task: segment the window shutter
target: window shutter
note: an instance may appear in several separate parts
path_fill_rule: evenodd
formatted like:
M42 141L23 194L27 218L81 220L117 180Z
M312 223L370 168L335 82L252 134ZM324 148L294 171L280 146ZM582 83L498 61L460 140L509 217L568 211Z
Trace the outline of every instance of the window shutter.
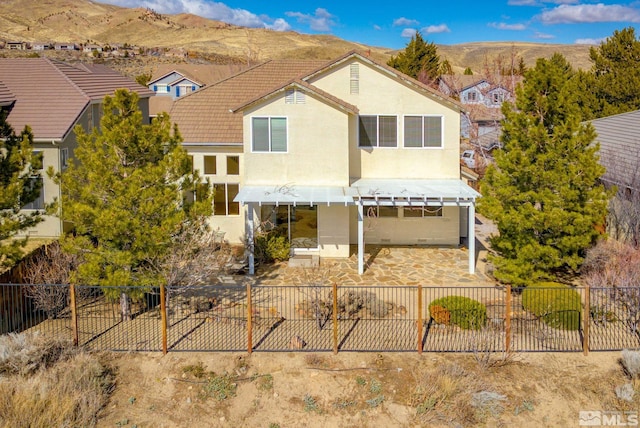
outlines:
M286 118L271 118L271 152L287 152L286 129Z
M153 87L153 91L156 92L157 92L158 88L157 85L154 85Z

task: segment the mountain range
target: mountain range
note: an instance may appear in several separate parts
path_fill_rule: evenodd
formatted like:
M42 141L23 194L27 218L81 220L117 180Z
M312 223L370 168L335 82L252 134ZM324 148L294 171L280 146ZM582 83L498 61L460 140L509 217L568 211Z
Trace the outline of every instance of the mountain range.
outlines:
M295 58L302 59L330 59L352 50L367 51L376 59L384 61L397 52L389 48L365 45L348 41L329 35L315 35L242 27L189 14L163 15L150 9L138 8L126 8L85 0L1 0L0 5L0 38L6 41L91 43L100 44L123 44L170 49L175 48L186 49L193 57L199 54L210 55L232 62L253 62L269 59ZM550 56L556 52L562 53L575 68L590 69L589 47L585 45L570 45L512 42L480 42L455 45L437 45L441 59L447 59L456 73L460 73L469 66L475 73L482 73L487 67L500 62L506 64L522 56L527 66L532 66L537 58Z

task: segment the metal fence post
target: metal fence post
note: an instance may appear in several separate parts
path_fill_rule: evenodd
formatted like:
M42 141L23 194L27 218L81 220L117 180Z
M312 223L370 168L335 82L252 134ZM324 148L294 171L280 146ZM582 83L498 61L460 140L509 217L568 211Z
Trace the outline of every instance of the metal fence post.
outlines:
M72 283L69 285L70 289L70 295L71 317L71 321L72 335L73 345L76 346L79 344L78 327L77 307L76 300L76 295L75 284Z
M338 321L337 316L338 308L337 287L337 283L333 282L333 309L332 313L333 317L332 322L333 320L333 350L334 354L338 354Z
M250 355L252 352L252 318L253 312L252 305L251 284L247 282L247 287L246 291L247 295L247 351Z
M589 354L589 335L590 313L590 288L588 285L584 288L585 298L585 302L583 312L583 352L585 356Z
M506 287L505 306L505 352L508 353L510 352L511 344L511 313L512 305L511 301L512 295L511 285L508 284Z
M417 330L418 334L417 341L417 350L420 355L423 351L422 341L423 329L422 308L423 310L422 293L423 288L421 284L418 284L418 295L417 302L418 306L417 311L418 309L417 316Z
M168 351L167 342L167 316L166 293L165 286L164 284L160 286L160 305L161 319L162 341L162 352L166 355Z

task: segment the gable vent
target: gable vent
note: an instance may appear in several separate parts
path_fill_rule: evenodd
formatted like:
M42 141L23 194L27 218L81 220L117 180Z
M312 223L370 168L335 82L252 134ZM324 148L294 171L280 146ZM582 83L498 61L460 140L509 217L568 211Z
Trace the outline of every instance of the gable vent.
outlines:
M359 94L359 64L357 63L354 63L350 64L350 94Z

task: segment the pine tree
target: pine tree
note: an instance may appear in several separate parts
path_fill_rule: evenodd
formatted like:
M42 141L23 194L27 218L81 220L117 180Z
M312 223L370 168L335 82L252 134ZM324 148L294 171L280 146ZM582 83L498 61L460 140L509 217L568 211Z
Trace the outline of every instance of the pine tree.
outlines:
M435 81L439 75L440 68L439 57L437 53L437 48L433 42L427 43L423 38L420 32L416 32L403 51L399 52L397 56L393 57L386 63L390 66L408 75L425 83L431 83Z
M463 75L473 75L473 72L471 68L469 67L467 67L464 71Z
M598 146L594 144L595 132L591 125L582 123L576 100L579 95L572 80L576 75L562 55L557 54L548 60L539 58L535 67L526 73L524 85L517 89L516 106L505 102L502 142L504 148L496 153L496 164L489 167L481 186L482 197L479 201L479 210L496 223L499 233L489 241L496 255L491 258L496 267L496 276L499 280L516 285L525 285L541 279L553 279L558 273L575 271L582 262L585 250L597 240L599 233L596 227L604 222L609 195L598 181L605 169L598 164Z
M173 237L177 236L185 225L204 221L211 212L211 192L203 191L198 176L192 173L188 156L180 143L181 139L176 127L172 129L168 114L160 115L149 124L144 124L138 105L138 95L124 90L117 90L113 97L105 97L100 130L95 129L89 135L80 126L75 129L78 142L74 162L58 178L62 191L62 219L75 225L75 233L62 240L65 250L82 255L82 262L78 268L76 280L84 284L104 286L107 297L114 298L120 297L123 320L130 317L129 300L138 297L123 287L135 285L159 286L162 276L153 262L171 251ZM183 196L196 187L201 191L196 202L190 202Z
M37 170L41 167L41 158L33 152L33 135L29 127L26 127L20 135L16 135L14 131L6 121L6 112L0 109L0 266L11 267L23 256L23 249L27 242L27 237L17 238L18 234L26 229L34 226L42 220L41 212L37 211L24 212L23 208L28 204L34 201L39 197L41 184L40 175Z
M593 63L593 72L595 79L595 87L596 99L601 100L601 104L593 106L593 117L602 117L640 109L640 41L636 37L634 27L630 27L617 31L597 48L593 47L590 50L590 58Z

